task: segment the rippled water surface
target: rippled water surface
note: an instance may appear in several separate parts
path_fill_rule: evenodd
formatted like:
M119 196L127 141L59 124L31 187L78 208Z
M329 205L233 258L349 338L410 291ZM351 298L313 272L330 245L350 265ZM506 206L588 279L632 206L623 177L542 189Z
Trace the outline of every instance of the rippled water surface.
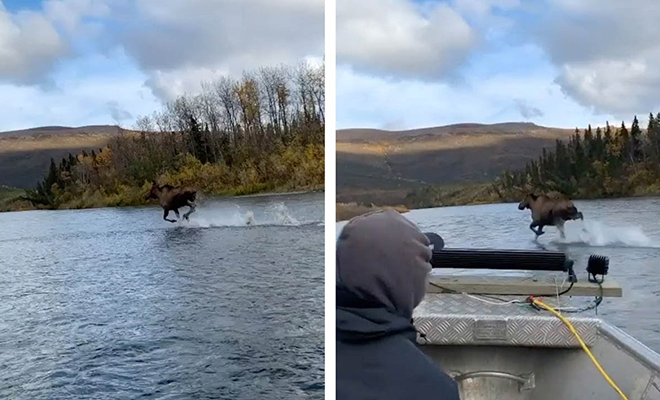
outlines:
M310 399L323 398L323 281L323 194L244 198L203 203L187 224L171 224L162 220L162 211L155 207L6 213L0 215L0 398L27 399L93 398L145 398Z
M590 254L600 254L610 257L610 277L618 282L623 288L623 298L606 298L598 309L599 316L624 330L654 350L660 353L660 199L645 199L575 201L576 206L584 213L585 221L566 222L566 239L561 239L555 227L545 227L546 233L536 241L528 226L531 221L530 210L519 211L516 204L503 204L414 210L404 215L420 226L424 232L436 232L442 236L448 248L543 249L566 252L574 262L579 279L586 279L585 267ZM338 233L343 224L338 222Z

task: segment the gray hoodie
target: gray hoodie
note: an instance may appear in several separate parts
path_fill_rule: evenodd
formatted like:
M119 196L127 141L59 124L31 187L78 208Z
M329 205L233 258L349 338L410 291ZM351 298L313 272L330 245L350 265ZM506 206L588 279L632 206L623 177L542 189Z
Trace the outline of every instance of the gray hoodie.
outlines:
M406 318L411 318L414 309L422 300L425 293L428 276L431 270L430 260L432 254L428 238L411 222L394 210L385 210L372 213L354 218L343 229L337 243L337 283L364 299L376 301Z
M458 388L455 382L417 348L416 331L411 321L413 309L423 300L428 275L431 270L430 260L432 252L427 237L412 223L395 211L381 211L353 219L346 225L337 241L337 355L336 378L337 400L425 400L429 399L450 400L459 400Z

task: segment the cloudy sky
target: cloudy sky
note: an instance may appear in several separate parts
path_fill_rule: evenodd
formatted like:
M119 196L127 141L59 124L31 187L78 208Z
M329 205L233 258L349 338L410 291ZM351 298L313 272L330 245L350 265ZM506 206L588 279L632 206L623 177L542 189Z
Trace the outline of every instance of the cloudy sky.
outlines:
M0 0L0 131L47 125L80 126L90 124L119 124L132 127L137 116L148 114L159 108L162 103L178 95L197 91L201 81L225 74L240 75L243 70L284 63L296 63L305 59L317 60L323 57L324 0Z
M660 3L656 0L606 1L594 0L449 0L445 1L381 0L337 0L337 128L362 127L399 129L467 122L492 123L510 121L529 121L544 125L570 128L631 120L633 115L640 114L640 121L647 121L648 112L660 112Z

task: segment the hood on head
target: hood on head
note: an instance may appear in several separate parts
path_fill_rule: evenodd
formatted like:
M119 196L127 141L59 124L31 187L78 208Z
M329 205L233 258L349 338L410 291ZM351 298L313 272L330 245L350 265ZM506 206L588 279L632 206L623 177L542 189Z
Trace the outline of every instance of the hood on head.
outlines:
M411 341L416 341L416 330L411 320L398 315L385 308L379 303L360 298L339 285L336 289L337 297L336 328L337 339L344 342L363 342L378 339L395 334L403 334L408 336Z
M405 318L410 320L414 309L422 300L425 294L428 276L432 268L430 262L432 254L429 239L411 222L397 212L390 210L376 212L355 218L346 225L338 238L336 254L337 260L337 284L361 298L370 301L375 301Z

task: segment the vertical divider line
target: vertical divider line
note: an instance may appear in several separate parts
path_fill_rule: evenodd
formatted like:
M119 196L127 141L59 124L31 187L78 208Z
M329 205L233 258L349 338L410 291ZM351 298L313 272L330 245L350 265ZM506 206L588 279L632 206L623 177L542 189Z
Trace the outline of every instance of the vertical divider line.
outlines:
M325 0L325 107L326 114L325 125L325 222L325 361L325 400L336 400L336 331L335 327L336 311L335 305L336 299L335 285L336 279L336 258L335 254L336 232L336 104L336 0Z

